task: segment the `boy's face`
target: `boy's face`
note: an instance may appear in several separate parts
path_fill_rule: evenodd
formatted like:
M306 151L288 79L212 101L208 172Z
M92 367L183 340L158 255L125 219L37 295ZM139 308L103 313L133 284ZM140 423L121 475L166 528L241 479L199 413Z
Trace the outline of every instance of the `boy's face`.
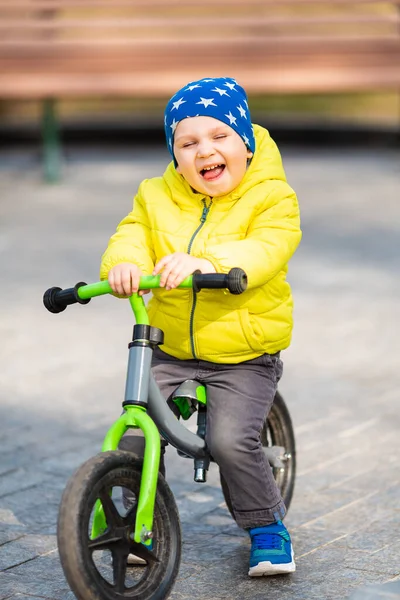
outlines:
M176 169L194 189L211 197L216 197L228 194L239 185L245 174L247 167L247 160L253 156L252 152L248 150L240 136L231 127L212 117L199 116L182 120L177 125L174 136L174 154L178 165Z

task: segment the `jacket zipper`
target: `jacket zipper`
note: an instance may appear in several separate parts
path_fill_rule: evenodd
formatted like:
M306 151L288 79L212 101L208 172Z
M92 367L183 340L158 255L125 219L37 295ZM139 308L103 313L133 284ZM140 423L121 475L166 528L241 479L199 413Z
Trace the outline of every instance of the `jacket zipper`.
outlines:
M202 201L203 205L203 209L199 225L194 232L190 240L187 251L190 255L193 243L196 236L203 226L207 218L210 209L212 204L212 200L210 200L210 204L207 206L205 198ZM190 317L190 341L192 353L194 358L197 358L195 350L194 339L194 314L197 301L196 294L193 290L193 297L191 310Z

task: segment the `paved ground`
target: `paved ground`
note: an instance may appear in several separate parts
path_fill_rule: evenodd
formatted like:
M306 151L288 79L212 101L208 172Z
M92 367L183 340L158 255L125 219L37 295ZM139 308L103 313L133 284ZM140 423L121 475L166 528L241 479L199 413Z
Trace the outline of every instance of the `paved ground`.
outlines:
M183 562L172 600L265 600L306 600L400 598L400 510L399 435L400 419L399 324L400 268L399 257L400 211L399 154L389 150L337 151L284 148L283 153L288 177L300 197L304 234L302 245L291 265L290 276L296 303L296 324L292 347L284 354L285 374L281 386L294 420L298 449L298 475L294 499L286 521L294 540L298 569L293 576L251 581L247 576L248 539L233 523L223 503L216 470L212 469L207 486L192 483L192 463L168 453L169 480L179 504L184 533ZM72 470L99 450L107 427L119 413L125 376L126 346L131 331L129 306L112 298L101 298L86 307L73 307L58 317L47 313L42 306L42 292L51 285L67 287L81 280L96 281L101 253L118 220L128 211L138 180L159 173L168 156L163 149L91 151L68 148L68 165L61 186L43 186L36 158L30 151L2 152L0 158L1 345L0 350L0 598L73 600L59 565L55 534L59 497Z

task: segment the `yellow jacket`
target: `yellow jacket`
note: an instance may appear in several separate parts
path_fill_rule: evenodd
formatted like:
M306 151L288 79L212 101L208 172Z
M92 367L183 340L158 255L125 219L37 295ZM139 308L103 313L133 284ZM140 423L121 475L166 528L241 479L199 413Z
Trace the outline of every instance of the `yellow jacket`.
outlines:
M230 194L213 199L194 191L170 163L163 176L142 181L134 201L133 210L120 224L111 239L102 259L100 277L106 279L111 268L122 262L136 263L144 274L151 274L155 263L166 255L175 252L187 252L197 257L209 259L219 273L226 273L233 267L241 267L248 275L248 290L239 296L220 290L203 290L194 297L193 290L155 290L148 307L151 324L163 330L165 335L164 351L180 359L196 358L219 363L235 363L254 358L264 353L274 353L287 347L291 341L293 304L290 287L286 280L287 264L301 239L299 211L296 195L287 183L279 152L267 130L255 124L256 151L243 180Z

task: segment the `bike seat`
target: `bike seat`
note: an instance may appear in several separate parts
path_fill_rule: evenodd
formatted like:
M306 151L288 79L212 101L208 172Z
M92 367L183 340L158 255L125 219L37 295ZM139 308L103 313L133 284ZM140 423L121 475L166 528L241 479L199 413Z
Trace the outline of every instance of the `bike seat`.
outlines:
M187 380L180 384L172 394L171 398L177 407L183 419L186 420L197 410L198 402L205 406L206 404L206 388L196 380Z

